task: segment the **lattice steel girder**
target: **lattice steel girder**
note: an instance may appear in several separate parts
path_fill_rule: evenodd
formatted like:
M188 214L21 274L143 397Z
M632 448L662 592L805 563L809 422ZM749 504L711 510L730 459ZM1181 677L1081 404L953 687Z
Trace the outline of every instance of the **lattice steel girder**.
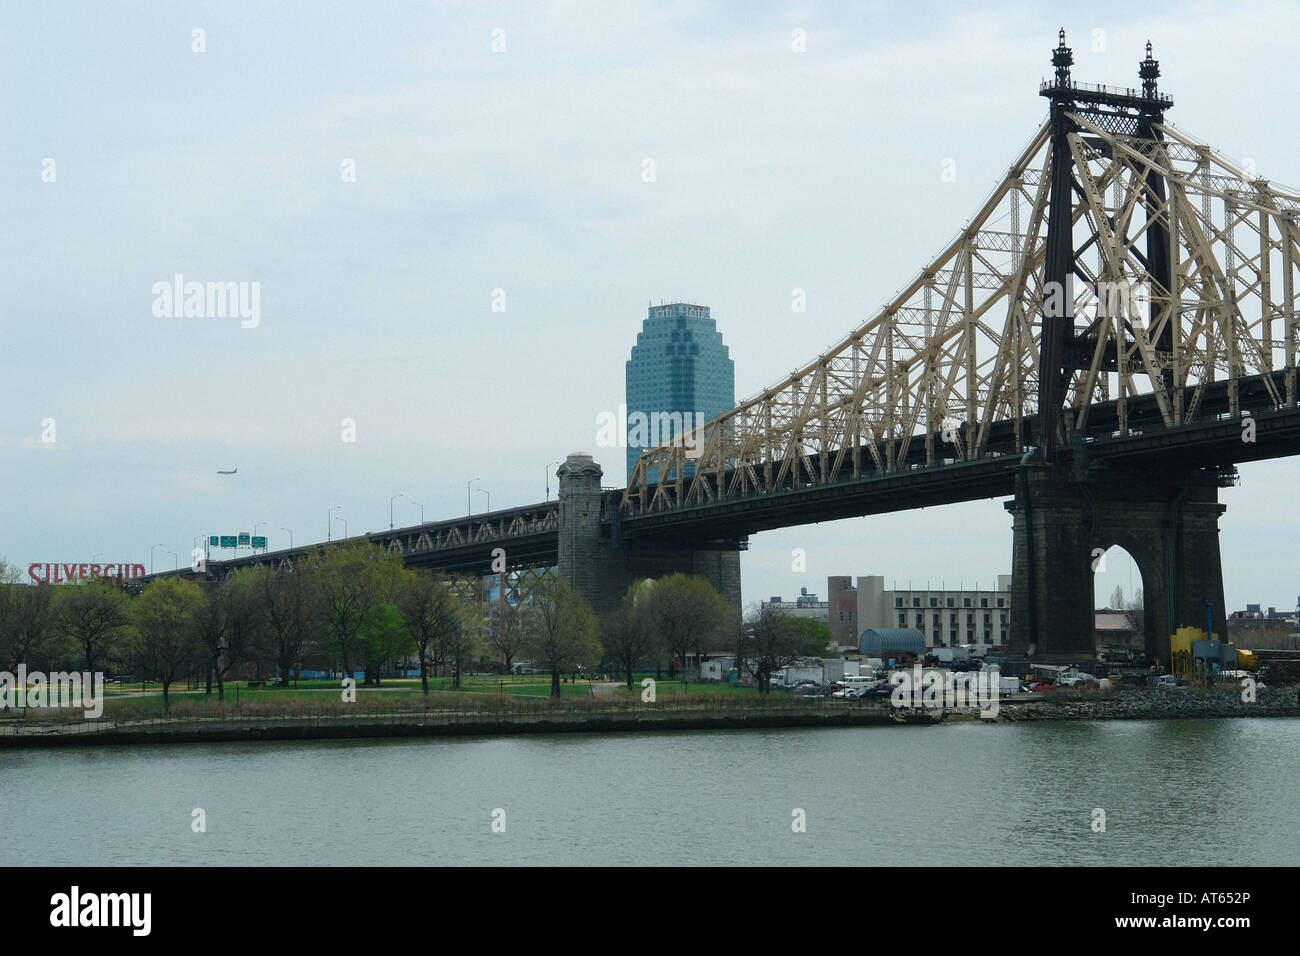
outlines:
M924 442L927 464L982 457L992 424L1013 421L1019 443L1023 422L1037 410L1048 186L1052 147L1049 124L1043 124L967 226L898 296L834 347L777 384L707 423L676 445L646 449L636 463L620 506L625 515L705 504L896 470L908 460L912 441ZM1300 266L1300 197L1256 178L1166 123L1153 123L1151 137L1101 127L1094 112L1070 113L1071 189L1077 335L1071 348L1080 356L1064 395L1066 434L1085 426L1092 403L1149 394L1168 428L1195 422L1207 383L1286 368L1285 387L1265 378L1273 405L1296 405L1297 271Z

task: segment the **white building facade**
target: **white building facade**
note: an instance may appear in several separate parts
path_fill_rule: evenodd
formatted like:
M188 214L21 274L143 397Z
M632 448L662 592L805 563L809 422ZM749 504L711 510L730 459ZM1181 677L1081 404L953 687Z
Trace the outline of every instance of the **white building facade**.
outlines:
M993 645L1006 644L1010 634L1011 574L998 575L995 590L965 589L930 588L885 589L884 576L861 576L857 578L858 633L870 628L914 628L924 635L928 647L974 644Z

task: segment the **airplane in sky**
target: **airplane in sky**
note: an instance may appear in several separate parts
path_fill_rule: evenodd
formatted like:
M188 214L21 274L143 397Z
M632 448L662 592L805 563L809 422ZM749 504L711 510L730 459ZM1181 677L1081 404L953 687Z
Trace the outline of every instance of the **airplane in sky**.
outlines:
M217 470L217 475L233 475L237 473L237 466L235 469L228 471Z

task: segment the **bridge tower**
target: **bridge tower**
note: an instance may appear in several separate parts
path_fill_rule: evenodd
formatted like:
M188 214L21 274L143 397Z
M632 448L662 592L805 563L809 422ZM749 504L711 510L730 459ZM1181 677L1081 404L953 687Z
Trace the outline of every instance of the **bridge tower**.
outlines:
M1160 148L1160 124L1173 99L1158 92L1159 66L1148 43L1139 70L1142 90L1117 90L1075 84L1069 75L1073 57L1062 30L1052 57L1055 77L1039 91L1051 101L1050 195L1043 267L1044 305L1041 316L1040 388L1035 433L1036 450L1025 456L1017 478L1015 498L1005 506L1014 517L1012 620L1009 653L1014 661L1086 662L1095 656L1093 578L1105 549L1118 544L1130 553L1141 570L1144 589L1144 627L1147 655L1168 663L1170 633L1181 625L1203 626L1211 604L1216 637L1226 632L1217 518L1226 510L1217 500L1217 488L1230 481L1222 471L1184 463L1144 469L1103 468L1087 463L1087 445L1073 431L1074 418L1062 409L1075 372L1121 370L1114 353L1099 361L1098 337L1108 334L1100 320L1081 330L1075 329L1074 278L1087 275L1077 255L1101 238L1094 235L1077 250L1075 196L1083 191L1070 142L1086 132L1073 117L1084 116L1102 130L1136 138L1137 149L1150 157ZM1146 218L1145 260L1149 279L1151 344L1178 418L1182 400L1171 373L1179 360L1172 341L1177 315L1162 324L1163 310L1172 307L1169 231L1161 211L1167 194L1164 178L1152 170L1141 186L1139 204ZM1126 428L1126 398L1117 400L1120 428ZM1061 464L1061 446L1070 447L1072 466ZM1099 280L1119 281L1123 276L1102 274Z
M739 614L741 610L739 548L718 546L718 542L694 542L648 536L646 541L618 535L617 493L607 493L601 488L602 467L586 452L573 452L556 471L559 482L558 571L588 601L599 616L613 610L634 581L679 572L702 576L717 588Z

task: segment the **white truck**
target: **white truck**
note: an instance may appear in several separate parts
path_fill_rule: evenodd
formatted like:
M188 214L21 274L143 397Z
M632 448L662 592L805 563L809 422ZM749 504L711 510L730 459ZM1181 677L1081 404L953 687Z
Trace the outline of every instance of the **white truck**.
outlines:
M845 678L860 676L859 662L855 661L839 659L827 659L822 662L824 678L827 682L838 682Z
M781 673L781 686L792 686L804 681L811 681L821 685L825 680L823 669L821 665L788 665Z

